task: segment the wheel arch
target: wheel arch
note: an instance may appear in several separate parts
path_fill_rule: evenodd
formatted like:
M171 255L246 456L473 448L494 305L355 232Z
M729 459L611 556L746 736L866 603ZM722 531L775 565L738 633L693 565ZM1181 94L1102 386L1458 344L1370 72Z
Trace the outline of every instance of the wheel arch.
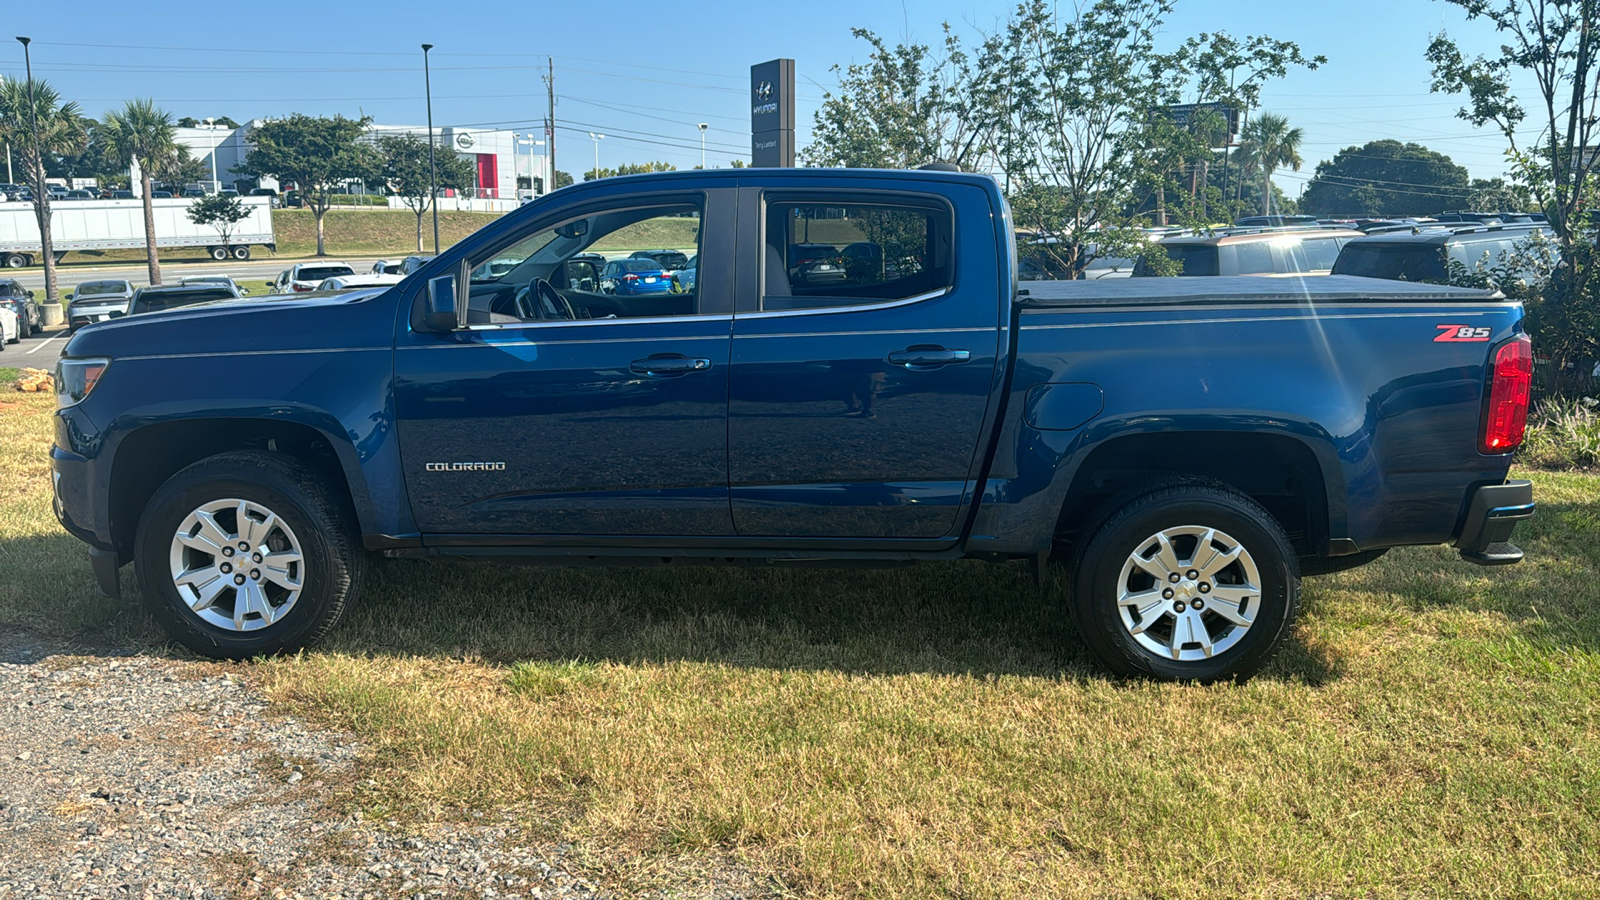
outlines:
M303 422L245 417L227 417L172 420L148 424L127 433L118 442L108 484L108 514L112 540L120 555L131 553L142 512L161 485L182 469L205 458L233 450L264 450L296 459L326 479L341 502L347 505L365 532L371 505L358 460L349 442L332 436L328 431Z
M1207 482L1235 489L1268 510L1290 536L1297 553L1306 556L1328 556L1331 538L1342 532L1344 519L1344 485L1336 462L1323 459L1312 443L1284 431L1213 430L1201 431L1123 433L1099 442L1084 453L1072 472L1055 523L1054 540L1071 543L1098 508L1114 496L1184 480Z

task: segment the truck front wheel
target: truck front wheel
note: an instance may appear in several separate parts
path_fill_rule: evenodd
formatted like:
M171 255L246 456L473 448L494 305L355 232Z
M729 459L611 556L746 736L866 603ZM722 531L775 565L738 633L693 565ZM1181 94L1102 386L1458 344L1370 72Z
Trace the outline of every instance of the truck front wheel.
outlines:
M208 253L213 260L222 261L227 260L229 256L227 248L217 246L208 248Z
M1075 619L1087 645L1107 666L1124 675L1204 682L1247 678L1268 663L1292 628L1299 601L1299 574L1290 540L1268 511L1244 495L1213 485L1187 484L1161 488L1130 499L1120 498L1105 505L1072 556L1072 602Z
M359 590L364 556L355 542L352 517L317 475L294 460L272 453L230 452L207 458L180 471L159 488L140 518L134 553L140 589L149 611L173 639L198 654L221 659L240 659L286 652L316 643L335 625Z

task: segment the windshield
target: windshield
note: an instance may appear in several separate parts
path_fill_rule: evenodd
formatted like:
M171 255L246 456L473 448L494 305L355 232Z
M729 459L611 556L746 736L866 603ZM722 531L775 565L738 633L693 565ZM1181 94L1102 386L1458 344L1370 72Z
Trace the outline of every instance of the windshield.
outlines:
M616 261L620 271L628 273L635 273L658 272L662 270L661 264L653 260L643 259L627 259Z
M1351 275L1418 282L1444 283L1449 280L1440 246L1429 243L1396 243L1392 244L1353 242L1344 247L1332 269L1332 274Z
M127 283L123 281L97 281L80 284L77 290L78 297L94 295L117 294L124 294L127 290Z
M224 288L205 288L205 289L153 292L143 294L136 298L130 313L135 314L176 308L216 300L235 299L233 292Z
M319 281L329 278L355 274L349 266L323 266L321 267L304 267L299 270L295 280L304 281Z

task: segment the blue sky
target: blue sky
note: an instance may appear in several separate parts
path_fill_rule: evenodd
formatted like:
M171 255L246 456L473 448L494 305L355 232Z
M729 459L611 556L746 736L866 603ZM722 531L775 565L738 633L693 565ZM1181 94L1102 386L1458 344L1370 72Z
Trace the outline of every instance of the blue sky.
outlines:
M705 121L708 164L748 157L748 66L777 56L797 59L799 146L806 144L813 112L836 78L829 67L865 58L866 45L849 34L852 27L870 28L892 41L938 42L943 21L973 43L1002 24L1013 4L918 0L819 0L770 6L725 0L698 2L517 3L488 0L465 4L392 0L382 3L279 1L267 7L151 0L134 5L13 0L6 13L7 34L31 36L34 71L95 116L131 97L149 96L177 116L251 118L291 113L369 115L385 125L425 121L420 43L431 41L434 123L536 130L545 112L544 66L551 55L556 69L559 168L580 172L592 165L594 149L588 131L608 134L599 147L602 166L661 159L687 169L700 161L698 122ZM1165 29L1171 44L1200 31L1272 35L1329 58L1328 65L1268 85L1263 106L1305 128L1304 169L1278 175L1279 186L1294 197L1317 164L1342 148L1382 137L1414 141L1447 154L1478 178L1504 173L1504 139L1453 118L1460 101L1428 92L1430 76L1423 54L1431 35L1443 29L1484 51L1497 43L1492 32L1439 0L1180 0ZM0 74L22 75L22 47L10 39L0 44Z

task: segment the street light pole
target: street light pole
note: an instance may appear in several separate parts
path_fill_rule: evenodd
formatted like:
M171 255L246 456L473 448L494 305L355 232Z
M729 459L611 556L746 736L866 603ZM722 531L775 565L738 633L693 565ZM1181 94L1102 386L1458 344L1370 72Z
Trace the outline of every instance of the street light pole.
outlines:
M217 149L215 118L209 117L204 120L211 139L211 147L210 160L214 195L220 193L220 182L218 170L216 153Z
M30 37L19 36L15 37L24 47L30 123L30 139L33 160L36 166L35 172L31 173L33 184L33 201L41 239L42 262L45 275L45 291L47 302L55 302L57 297L54 252L49 229L49 196L45 186L45 175L37 119L35 87L31 72Z
M709 123L701 122L696 124L700 133L702 148L702 155L701 168L703 171L706 167L706 133Z
M589 134L594 143L595 162L594 165L594 175L597 180L600 176L599 173L599 148L598 150L599 141L607 137L603 134L597 134L591 131Z
M434 253L438 256L440 249L438 214L437 178L435 156L433 124L431 106L431 76L429 68L428 53L434 45L424 42L421 46L424 53L425 75L425 88L427 100L428 145L430 168L430 195L434 241Z

